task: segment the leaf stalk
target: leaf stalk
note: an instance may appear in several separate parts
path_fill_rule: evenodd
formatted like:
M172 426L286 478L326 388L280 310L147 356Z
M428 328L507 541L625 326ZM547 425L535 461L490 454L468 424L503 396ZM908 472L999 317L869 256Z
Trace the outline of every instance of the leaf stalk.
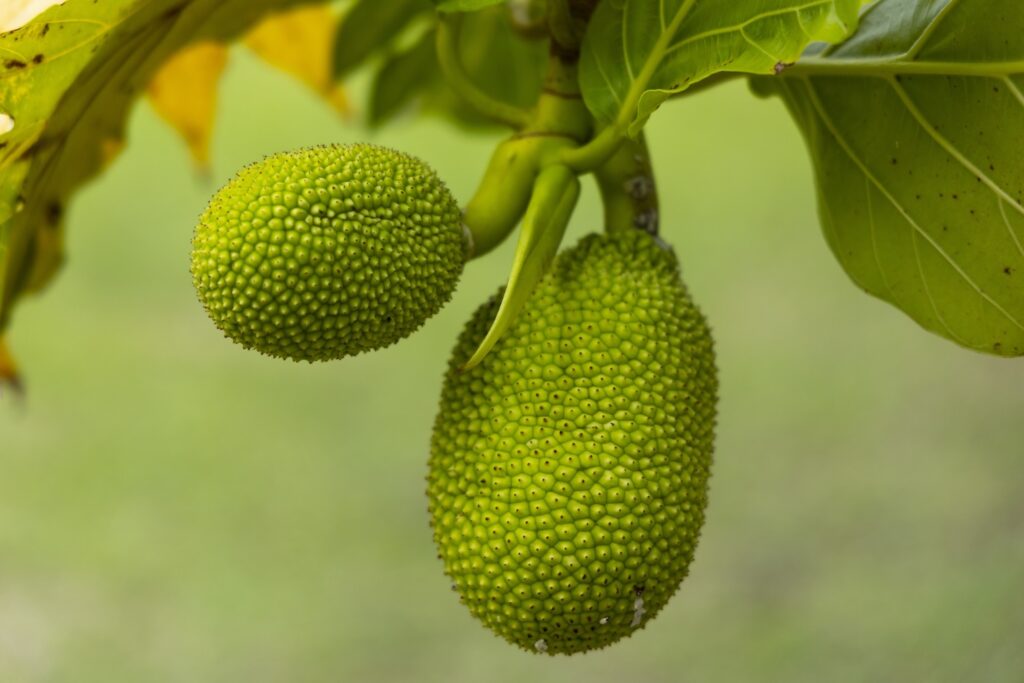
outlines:
M440 66L446 80L459 96L482 115L496 122L517 130L526 126L530 121L530 112L501 101L486 93L475 84L464 69L458 49L459 31L461 20L461 13L441 14L437 32L437 54Z

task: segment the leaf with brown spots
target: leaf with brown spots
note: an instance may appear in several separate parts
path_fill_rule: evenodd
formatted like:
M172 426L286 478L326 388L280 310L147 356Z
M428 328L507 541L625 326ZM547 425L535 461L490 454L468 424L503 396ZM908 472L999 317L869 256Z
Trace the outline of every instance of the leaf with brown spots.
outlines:
M881 0L864 13L860 31L843 45L813 50L777 78L758 79L757 89L781 93L807 139L817 173L821 221L830 246L851 278L868 292L899 307L922 326L965 347L1004 356L1024 356L1024 232L1024 167L1019 142L1024 139L1024 11L1019 0Z
M0 26L15 29L0 34L0 330L8 325L13 303L24 294L45 287L61 262L63 210L79 187L102 170L121 148L125 123L129 110L163 64L188 45L202 41L228 42L262 20L268 12L285 10L317 0L66 0L62 3L20 0L2 3ZM186 117L182 114L175 120L182 125Z

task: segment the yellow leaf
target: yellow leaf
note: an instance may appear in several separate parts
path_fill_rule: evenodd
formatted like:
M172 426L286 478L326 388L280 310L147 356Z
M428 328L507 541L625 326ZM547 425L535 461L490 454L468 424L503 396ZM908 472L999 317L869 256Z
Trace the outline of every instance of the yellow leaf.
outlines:
M13 357L10 352L3 337L0 335L0 390L6 386L10 387L15 393L19 394L23 393L24 388Z
M203 169L207 166L209 159L209 148L216 111L218 84L227 62L228 48L219 42L205 41L190 45L169 59L154 76L148 88L148 96L157 113L181 134L189 148L195 162Z
M333 52L333 42L339 17L328 6L312 5L271 15L252 30L246 38L247 46L267 62L298 78L326 98L336 110L344 114L350 113L350 105L343 89L333 82L331 71Z
M55 5L63 4L65 0L1 0L0 5L0 33L11 31L24 25L47 9Z

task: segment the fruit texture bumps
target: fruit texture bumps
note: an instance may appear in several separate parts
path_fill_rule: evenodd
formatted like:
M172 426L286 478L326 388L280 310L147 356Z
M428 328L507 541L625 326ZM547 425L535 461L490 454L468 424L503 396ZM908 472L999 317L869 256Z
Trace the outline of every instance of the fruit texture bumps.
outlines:
M334 359L390 345L412 333L450 299L465 262L465 245L459 207L441 180L424 162L402 153L368 144L323 146L274 155L244 169L214 197L195 230L191 267L195 288L212 321L233 341L271 356L311 361Z
M688 572L704 517L718 392L712 340L703 317L692 303L681 280L675 255L639 231L590 236L559 257L511 328L479 366L469 371L460 370L486 332L498 308L498 297L481 306L462 333L450 362L432 441L428 490L435 540L448 573L468 610L494 631L525 650L552 653L573 653L604 647L642 627L664 606Z

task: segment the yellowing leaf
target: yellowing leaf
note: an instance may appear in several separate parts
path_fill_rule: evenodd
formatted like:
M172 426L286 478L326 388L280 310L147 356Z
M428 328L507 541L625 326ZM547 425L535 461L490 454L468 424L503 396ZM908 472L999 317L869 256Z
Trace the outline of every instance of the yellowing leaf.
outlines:
M271 15L248 34L245 42L256 54L269 63L298 78L323 96L342 114L350 113L350 105L343 89L334 83L331 72L331 58L338 17L329 7L314 5Z
M148 88L149 100L159 115L179 132L188 146L194 160L201 168L207 166L209 161L209 148L216 112L218 85L227 63L228 49L223 44L212 41L202 41L185 48L166 62L155 75Z
M0 181L0 330L9 323L12 307L21 296L45 286L61 261L62 219L66 205L78 188L98 173L117 152L129 110L163 64L188 45L201 41L224 43L244 33L269 13L318 0L66 0L39 14L45 4L34 0L0 0L0 13L7 27L27 19L21 27L0 33Z
M64 0L4 0L0 5L0 33L14 30L26 24L44 11L55 5L63 4Z
M19 394L23 392L23 386L14 359L7 346L4 338L0 335L0 389L9 386L14 392Z

